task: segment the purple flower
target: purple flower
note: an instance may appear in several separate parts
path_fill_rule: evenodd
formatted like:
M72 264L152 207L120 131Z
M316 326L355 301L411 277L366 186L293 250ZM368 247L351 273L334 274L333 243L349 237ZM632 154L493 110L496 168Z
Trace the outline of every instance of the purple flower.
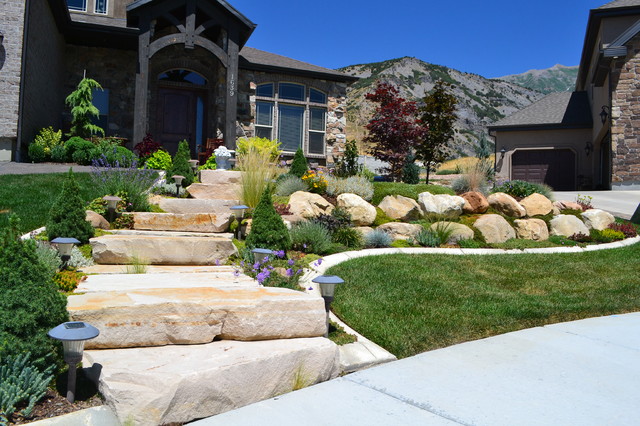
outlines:
M285 254L284 250L279 250L281 251L276 251L275 254L278 258L284 258Z
M320 265L322 264L323 260L324 259L320 258L317 260L317 264Z
M215 265L218 266L220 266L220 260L218 259L215 260Z
M295 262L293 259L289 259L287 263L288 263L288 266L292 266L296 263Z
M308 290L311 291L313 290L313 287L309 287Z
M292 269L290 268L286 270L286 273L287 277L292 277L294 274Z
M296 274L301 274L302 273L302 269L298 269L296 272Z
M265 256L265 257L262 262L263 264L269 262L270 260L269 256Z
M233 274L234 274L234 277L239 277L240 275L240 270L236 269Z
M307 248L307 244L305 243L303 243L303 248L307 249L305 248Z
M257 262L252 265L252 266L254 270L259 270L260 266L260 263Z
M241 267L244 267L245 263L244 261L241 261L240 264Z

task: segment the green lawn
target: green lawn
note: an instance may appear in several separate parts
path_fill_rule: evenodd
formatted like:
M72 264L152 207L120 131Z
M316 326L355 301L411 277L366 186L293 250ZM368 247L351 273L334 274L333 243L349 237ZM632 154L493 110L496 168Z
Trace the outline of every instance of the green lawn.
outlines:
M0 213L0 229L7 226L7 218L9 213L16 213L21 221L21 229L26 232L45 225L50 208L61 190L63 181L66 177L66 173L50 174L12 175L0 175ZM75 173L74 175L81 188L81 197L88 202L95 197L89 173Z
M574 254L535 254L476 256L430 255L389 255L355 259L331 268L328 273L343 277L345 284L337 287L333 310L351 327L399 357L404 357L462 342L541 325L617 313L640 311L640 243L625 248Z

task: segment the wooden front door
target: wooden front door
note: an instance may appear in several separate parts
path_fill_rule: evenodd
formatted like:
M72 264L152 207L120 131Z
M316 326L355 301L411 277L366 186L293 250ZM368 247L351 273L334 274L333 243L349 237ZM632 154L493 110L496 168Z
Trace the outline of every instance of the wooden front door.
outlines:
M178 88L162 88L158 89L157 118L156 127L159 141L167 151L173 155L177 150L180 141L185 140L189 142L191 153L191 158L196 158L196 138L201 137L204 126L203 99L205 95L204 91Z

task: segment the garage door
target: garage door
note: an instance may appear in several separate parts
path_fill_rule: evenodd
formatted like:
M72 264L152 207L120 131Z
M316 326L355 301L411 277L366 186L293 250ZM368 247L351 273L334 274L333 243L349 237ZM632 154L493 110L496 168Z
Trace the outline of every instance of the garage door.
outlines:
M550 150L530 150L516 151L512 157L512 179L546 184L550 186L555 190L576 190L575 153L568 149L552 149Z

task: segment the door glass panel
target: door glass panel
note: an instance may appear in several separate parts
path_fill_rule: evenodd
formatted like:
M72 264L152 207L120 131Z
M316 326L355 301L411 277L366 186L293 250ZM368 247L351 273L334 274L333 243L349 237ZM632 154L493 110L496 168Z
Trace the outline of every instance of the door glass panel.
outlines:
M161 81L168 81L172 82L185 83L202 86L207 85L207 80L201 75L191 71L182 69L173 70L167 71L159 75L158 79Z
M281 150L291 152L295 151L302 146L304 110L305 108L291 105L279 105L278 111L279 116L278 140L281 144Z

